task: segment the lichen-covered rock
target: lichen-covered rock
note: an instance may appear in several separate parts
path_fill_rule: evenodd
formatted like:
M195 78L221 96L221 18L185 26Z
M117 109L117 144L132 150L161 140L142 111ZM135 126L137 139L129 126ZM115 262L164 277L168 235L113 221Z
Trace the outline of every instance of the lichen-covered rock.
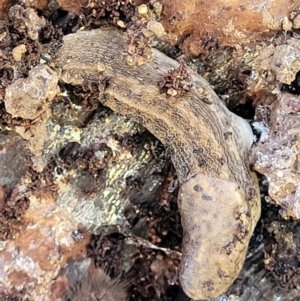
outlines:
M6 89L5 104L6 111L14 117L19 117L32 120L38 117L46 110L58 91L58 85L57 87L58 78L57 74L54 72L47 65L38 65L29 72L28 78L22 78L18 79Z
M125 208L129 205L129 201L145 201L154 200L158 194L164 179L162 175L159 174L160 164L154 157L150 145L146 144L132 148L121 143L117 140L115 135L130 136L140 133L140 128L133 122L121 116L111 114L107 115L100 111L95 114L94 116L82 131L80 141L77 145L78 153L82 152L87 158L89 151L93 153L92 157L89 161L94 161L98 169L101 169L101 175L97 177L92 171L84 171L79 166L74 170L69 171L65 169L61 175L56 175L56 178L59 183L59 188L57 202L62 207L72 212L75 220L80 223L87 229L95 234L99 234L104 225L109 226L118 225L122 227L128 225L124 212ZM142 185L142 195L137 194L133 195L131 189L128 189L128 181L137 177L143 178L144 176L148 178L148 182ZM67 144L66 149L71 148Z
M277 100L272 104L271 113L269 117L269 136L264 138L264 141L258 142L252 151L252 157L254 161L255 170L266 176L269 183L269 195L276 203L282 207L281 214L285 217L292 217L300 220L300 163L300 157L299 153L300 147L300 97L285 93L279 95Z
M125 227L128 223L124 215L124 208L129 201L150 202L158 197L164 177L160 170L163 164L154 158L149 141L136 145L124 143L128 139L143 130L131 121L123 117L109 113L106 109L99 110L82 130L77 127L81 117L76 118L77 113L70 114L67 108L63 111L56 108L52 117L48 120L46 125L50 132L41 157L31 154L31 160L41 169L39 175L45 174L46 166L54 156L56 160L56 167L48 172L52 176L57 188L54 192L47 190L42 192L28 190L34 180L28 174L24 176L23 163L19 158L11 159L16 151L25 150L24 144L28 147L30 140L21 144L19 136L13 135L20 145L12 145L8 159L12 160L12 172L7 167L0 175L0 183L6 184L6 177L13 179L14 189L21 195L25 195L29 200L29 207L25 213L20 233L17 233L14 240L0 241L0 275L4 275L0 280L1 289L12 291L18 291L23 290L24 299L43 301L61 300L52 296L52 285L60 270L65 264L68 258L75 258L86 255L86 245L90 238L88 233L79 231L83 228L98 233L103 226L118 224ZM141 188L130 188L129 180L137 176L149 179L149 183L142 184ZM0 166L8 166L9 162L2 160L0 155ZM59 127L60 115L64 111L64 122ZM0 145L0 151L5 151L5 147L1 145L2 138ZM77 161L71 156L78 152ZM7 141L8 146L15 141L11 139ZM80 107L72 107L71 110L80 110ZM123 136L123 143L116 139ZM10 175L22 171L21 175ZM56 292L62 299L61 291ZM83 166L85 161L90 165ZM110 160L107 166L105 160ZM48 185L55 185L51 181ZM94 164L94 173L91 172ZM15 185L18 180L21 184Z

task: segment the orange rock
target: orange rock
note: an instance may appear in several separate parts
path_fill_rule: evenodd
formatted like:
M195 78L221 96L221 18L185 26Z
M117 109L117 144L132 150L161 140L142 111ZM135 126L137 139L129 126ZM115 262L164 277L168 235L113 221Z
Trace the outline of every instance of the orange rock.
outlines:
M274 1L260 0L254 1L250 0L246 0L242 2L238 0L192 0L188 1L174 0L161 0L163 7L163 15L162 22L169 35L167 39L174 44L187 37L184 41L183 45L184 51L190 54L197 55L201 52L204 42L209 43L217 40L223 45L227 45L246 44L250 42L254 42L273 35L278 30L282 29L282 24L285 17L289 17L289 13L297 8L299 3L291 0L280 0Z
M69 258L86 257L86 246L90 239L90 234L86 233L80 241L75 241L72 237L72 231L77 230L77 223L72 216L70 211L59 206L52 197L50 193L45 192L38 197L34 195L30 195L30 206L25 214L22 231L12 240L6 241L4 247L0 252L0 273L5 274L0 281L0 286L9 291L24 289L25 293L30 295L30 300L41 300L39 296L43 296L43 300L48 301L57 300L52 298L51 293L53 289L54 280L57 276L59 271L66 263ZM64 283L61 283L61 288L55 293L60 294L64 293Z

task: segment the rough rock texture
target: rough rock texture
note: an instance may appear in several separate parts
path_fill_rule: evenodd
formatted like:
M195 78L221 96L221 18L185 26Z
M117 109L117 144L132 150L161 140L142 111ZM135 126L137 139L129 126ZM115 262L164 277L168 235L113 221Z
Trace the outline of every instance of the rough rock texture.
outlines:
M51 300L51 284L61 268L65 263L69 257L85 256L86 249L85 246L89 239L89 235L84 235L82 241L76 242L72 237L72 232L77 230L77 224L70 212L63 208L59 207L49 193L45 193L41 195L26 194L30 200L30 206L26 213L23 224L21 233L12 240L1 242L0 261L0 288L2 292L7 291L23 291L24 300L28 299L38 301ZM26 182L18 187L19 193L23 195L26 190Z
M180 1L161 0L160 2L163 6L163 24L168 34L166 39L174 44L184 40L183 47L184 51L189 54L198 55L207 44L211 45L226 45L235 46L235 44L249 44L250 41L258 41L273 36L278 29L291 30L293 26L297 28L298 11L297 13L298 3L291 0L269 1L265 0L253 1L249 0L241 2L237 0L215 1L204 0ZM71 2L63 0L57 1L51 1L25 0L26 5L38 8L42 10L51 12L58 4L63 9L78 15L81 14L84 7L93 6L93 1L80 0ZM136 0L131 1L137 5L148 2L154 2L156 1Z
M267 177L269 184L269 195L276 203L281 206L281 214L285 217L292 217L298 219L300 218L300 179L299 175L300 171L300 159L299 155L300 145L300 97L285 93L281 93L276 101L271 106L271 113L268 117L268 125L269 133L265 133L263 139L259 141L252 150L253 161L255 170Z
M288 21L290 11L297 9L299 4L297 1L287 0L273 1L261 0L255 1L249 0L245 1L233 0L220 1L200 0L187 1L175 0L161 0L163 7L163 24L169 35L169 40L175 43L184 38L186 38L184 45L186 52L196 55L200 53L204 44L208 42L212 43L218 39L220 44L227 45L243 44L255 40L260 40L265 37L269 37L275 34L275 30L282 29L284 17Z
M14 118L18 117L29 120L30 126L20 124L15 126L15 131L24 139L28 141L27 146L33 154L40 155L43 149L45 143L48 139L50 134L49 127L47 131L47 122L51 115L50 105L53 99L59 90L57 85L58 77L56 73L46 65L37 65L29 72L29 76L26 78L20 78L16 80L6 89L5 100L4 102L6 110Z
M89 230L95 233L100 233L103 227L119 225L123 230L128 224L124 216L124 208L131 202L152 202L158 199L164 177L162 171L165 165L154 157L151 139L147 139L138 146L134 143L135 135L143 135L140 128L128 119L112 114L110 110L100 109L83 129L79 129L86 117L80 106L64 106L64 115L61 116L61 99L53 106L55 114L45 123L50 134L39 155L31 154L31 158L38 173L32 172L25 174L27 167L24 163L24 158L27 153L19 137L11 134L11 139L1 139L3 153L0 157L5 168L2 172L1 183L13 188L21 196L28 198L29 206L14 234L15 240L1 241L0 262L0 285L0 292L23 291L23 296L36 301L53 300L52 285L61 268L65 266L67 258L86 257L86 245L90 238ZM66 290L55 290L55 296L60 299ZM138 182L139 177L147 177L150 181L144 184ZM13 170L7 167L7 160L15 163L18 167L12 166ZM20 146L13 147L14 138ZM64 289L68 284L64 283Z
M272 70L275 74L278 81L282 83L289 84L295 79L295 74L299 71L300 67L300 39L291 38L286 41L286 43L276 46L276 47L272 44L261 50L260 59L261 62L260 68L264 70Z
M0 187L5 186L10 194L14 187L25 174L27 168L25 164L25 158L28 154L28 151L26 150L24 141L17 135L12 132L1 131L0 134Z
M94 161L94 166L90 166L90 172L84 172L80 169L68 171L62 163L61 167L64 171L56 177L68 179L67 183L61 186L57 199L58 204L72 211L74 218L90 231L96 234L101 233L101 228L105 225L119 225L124 228L128 223L124 215L124 211L131 201L153 200L160 190L163 178L159 173L161 168L152 153L150 145L145 144L137 148L132 152L127 146L123 146L115 137L116 134L124 136L129 135L131 136L139 133L139 128L132 122L120 116L106 115L100 112L96 114L86 127L82 130L78 153L86 153L87 160L92 155L91 161ZM130 190L124 191L127 181L144 176L144 173L148 174L149 182L141 186L145 192L143 195L133 194ZM96 169L102 170L100 175L97 176ZM66 145L66 152L70 146ZM118 160L117 164L113 163Z
M33 40L37 40L39 36L39 31L46 23L45 19L43 17L41 18L37 15L34 9L30 8L25 8L20 5L14 5L9 11L9 15L10 17L15 19L19 24L20 28L25 29L29 38Z
M58 91L57 83L58 81L58 77L56 73L51 70L47 65L38 65L29 72L29 75L27 79L21 78L16 80L7 88L5 98L5 105L6 111L14 117L20 117L26 119L35 119L43 113L48 108Z
M26 6L31 7L36 7L38 9L42 10L46 9L47 5L49 5L52 1L52 4L53 6L56 1L48 0L23 0L23 2L24 2Z

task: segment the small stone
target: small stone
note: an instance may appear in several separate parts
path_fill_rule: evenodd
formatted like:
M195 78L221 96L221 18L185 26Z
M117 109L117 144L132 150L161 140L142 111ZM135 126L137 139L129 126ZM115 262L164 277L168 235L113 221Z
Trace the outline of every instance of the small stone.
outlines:
M154 21L149 21L147 25L147 29L151 31L159 38L163 36L164 34L165 36L165 30L163 26L160 22Z
M157 1L156 0L153 4L153 8L155 13L157 17L160 17L162 12L163 7L161 3Z
M151 31L147 29L142 29L142 31L143 35L147 38L150 38L154 36L154 33Z
M122 28L126 28L126 27L125 23L121 20L118 20L117 23L118 26Z
M144 4L143 4L139 6L138 9L138 13L140 16L145 15L149 14L148 13L148 7Z
M20 26L25 29L26 29L28 36L33 40L37 40L39 36L39 33L40 29L46 25L46 21L43 17L39 17L35 10L32 8L24 8L23 6L19 5L15 5L10 8L9 12L9 16L10 18L14 18L15 20L19 20L23 23Z
M175 89L171 88L167 90L167 94L174 97L175 96L177 95L177 91Z
M284 217L290 217L296 219L300 219L300 213L299 200L300 192L299 163L298 163L300 139L300 126L299 113L295 112L294 108L298 109L299 100L299 96L288 94L290 93L279 93L277 98L272 104L272 109L270 115L272 118L266 121L265 126L269 132L263 141L259 141L252 149L253 158L255 162L254 169L265 176L268 182L268 192L269 196L264 198L266 201L281 206L280 214Z
M17 46L12 50L12 53L14 60L18 62L22 59L22 55L27 51L26 46L23 44L21 44Z
M13 82L6 90L5 101L4 99L6 111L14 117L19 117L32 120L38 117L46 110L58 91L58 85L57 87L58 77L56 73L46 65L37 65L29 72L29 76L26 78L20 78Z

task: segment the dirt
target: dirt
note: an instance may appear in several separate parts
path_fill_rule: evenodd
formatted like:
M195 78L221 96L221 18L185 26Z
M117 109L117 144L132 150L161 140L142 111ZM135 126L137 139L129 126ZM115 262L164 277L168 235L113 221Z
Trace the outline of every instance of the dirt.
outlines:
M122 28L124 24L132 31L139 26L134 16L135 5L128 0L116 1L107 2L97 1L80 5L81 13L80 17L74 12L65 11L58 5L39 10L39 15L45 15L46 22L35 40L23 29L22 25L25 8L21 7L3 21L0 21L0 34L5 33L4 37L0 42L0 124L3 126L31 128L32 124L30 120L12 117L5 109L3 102L5 90L16 78L28 76L29 70L41 60L45 58L45 53L55 54L61 44L63 35L73 32L81 28L87 30L110 24ZM179 262L158 250L152 250L143 246L132 250L132 266L128 272L121 271L125 235L116 231L106 235L93 235L87 247L87 256L92 259L96 267L106 268L112 278L120 276L124 280L129 281L128 300L133 301L185 301L189 300L182 291L178 279ZM250 253L264 244L265 258L259 259L274 283L275 289L281 293L298 287L300 280L300 229L296 222L282 220L275 205L263 201L263 213L249 248ZM152 203L139 203L133 196L125 214L133 234L146 240L159 247L181 251L182 231L177 205L177 179L173 168L169 165L165 177L165 182L161 191L161 199ZM6 187L0 187L0 240L12 238L18 232L22 233L22 217L29 205L29 200L20 197L13 191L6 191ZM64 168L69 169L75 164L81 166L94 176L94 185L101 185L101 174L97 174L98 170L105 169L110 152L100 166L91 150L77 149L77 145L73 143L62 149L60 155ZM84 111L93 112L100 108L98 99L106 83L97 83L86 80L82 86L61 86L61 90L72 94ZM198 69L206 72L207 79L211 77L215 70L213 63L208 65L207 60L232 55L230 47L220 48L217 40L209 36L202 41L200 56L196 59ZM241 93L245 87L245 77L249 76L247 66L235 66L229 69L226 82L214 77L214 83L220 95ZM35 191L43 191L48 190L55 195L56 187L52 174L57 165L58 158L53 158L43 171L38 174L28 162L27 171L32 181L28 188ZM161 84L162 91L168 93L184 93L189 90L188 79L184 61L179 68L166 75ZM232 105L234 112L247 119L252 119L254 115L253 105L255 97L247 95L244 103ZM153 151L158 159L164 161L169 160L167 151L157 140ZM12 50L19 45L25 45L26 52L17 63L12 63ZM21 292L12 292L8 294L3 292L0 296L1 300L14 301L24 300ZM140 179L129 177L127 185L132 188L132 195L138 194L141 186ZM238 279L229 292L239 295L246 283ZM295 80L292 84L283 86L284 90L293 93L299 92L298 80ZM165 52L178 57L181 53L176 46L167 46ZM123 141L129 148L131 143L138 143L143 137L137 136L134 141ZM266 187L263 176L261 188L263 195L267 197ZM144 43L148 48L149 40L140 42L137 47ZM190 58L184 57L188 65L192 63ZM183 41L179 48L185 48ZM142 57L145 53L139 53Z

